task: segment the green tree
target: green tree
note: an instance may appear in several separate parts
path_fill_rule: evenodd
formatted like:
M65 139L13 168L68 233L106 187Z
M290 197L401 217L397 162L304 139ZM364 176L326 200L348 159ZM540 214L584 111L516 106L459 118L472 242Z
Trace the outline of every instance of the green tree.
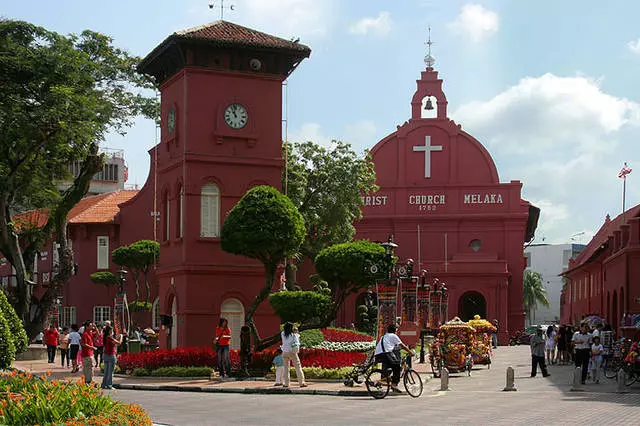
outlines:
M305 231L303 218L288 198L273 187L267 186L257 186L248 191L228 214L221 231L221 247L224 251L234 254L243 255L261 262L265 269L265 284L245 314L245 322L251 329L256 343L260 338L253 317L258 307L268 296L272 289L278 265L288 256L297 251L304 238Z
M4 369L8 369L12 364L15 359L16 351L14 344L14 340L11 335L11 331L10 326L8 322L5 318L2 312L0 310L0 370Z
M0 291L0 314L3 315L9 326L10 333L16 353L19 354L25 352L28 347L29 340L23 326L22 322L9 302L4 292Z
M542 277L540 273L530 270L525 270L524 275L523 300L524 308L531 325L535 322L535 311L539 303L547 308L549 306L549 302L547 298L547 292L544 287Z
M112 258L115 264L128 269L135 282L136 300L140 300L140 278L143 277L146 291L144 301L148 302L151 295L151 290L149 280L149 273L158 260L160 252L160 246L158 242L150 240L139 240L129 245L119 247L112 251Z
M99 271L101 272L96 272L90 275L90 278L93 283L103 285L107 287L113 286L118 284L118 279L115 274L109 271Z
M376 191L374 164L368 154L363 157L359 156L352 150L350 145L339 141L334 141L329 149L311 142L287 144L288 170L283 172L283 187L287 187L287 194L305 220L306 236L300 250L300 255L294 260L301 261L304 257L314 260L320 251L329 246L350 241L355 233L354 223L362 217L362 196ZM295 266L291 263L287 264L287 285L290 289L294 283L293 274Z
M269 301L275 312L280 318L282 323L288 322L303 323L303 322L316 321L326 316L331 306L331 299L328 295L313 291L283 291L270 294Z
M0 251L16 270L16 312L23 321L28 335L33 336L40 330L55 300L73 272L73 254L67 240L67 215L87 192L92 176L103 168L103 156L98 153L99 143L109 131L123 133L137 115L157 118L158 105L154 96L147 96L140 90L153 87L152 81L134 71L140 59L115 47L109 37L92 31L85 31L78 35L65 36L22 21L0 20L0 165ZM41 294L32 294L34 257L54 235L59 262L48 288ZM14 214L30 209L46 209L48 215L45 224L13 221ZM78 176L71 176L67 168L74 160L83 164ZM61 194L56 186L58 180L72 180L71 186Z

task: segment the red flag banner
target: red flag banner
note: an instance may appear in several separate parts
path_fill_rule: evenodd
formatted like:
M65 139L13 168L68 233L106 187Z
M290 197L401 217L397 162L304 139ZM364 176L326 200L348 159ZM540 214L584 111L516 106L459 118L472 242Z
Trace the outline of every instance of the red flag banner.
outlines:
M626 162L625 162L623 167L619 173L618 176L619 178L626 179L626 175L630 174L632 171L632 169L628 166Z

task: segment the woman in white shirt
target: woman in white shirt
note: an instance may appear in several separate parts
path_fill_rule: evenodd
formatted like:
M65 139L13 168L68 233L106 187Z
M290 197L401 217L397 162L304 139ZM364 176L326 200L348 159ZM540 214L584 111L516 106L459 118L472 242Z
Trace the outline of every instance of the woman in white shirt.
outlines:
M298 350L300 346L298 334L293 332L294 325L290 323L286 323L281 334L282 340L282 346L284 365L283 387L286 388L289 386L290 378L290 363L293 362L300 387L307 387L298 354Z
M557 343L556 339L557 333L555 330L554 326L550 325L547 330L546 333L545 347L546 351L547 365L552 365L554 362L554 357Z
M77 355L80 349L81 337L80 333L78 331L78 327L76 323L71 326L71 332L68 336L69 342L69 357L72 363L72 373L76 373L79 369L77 361Z

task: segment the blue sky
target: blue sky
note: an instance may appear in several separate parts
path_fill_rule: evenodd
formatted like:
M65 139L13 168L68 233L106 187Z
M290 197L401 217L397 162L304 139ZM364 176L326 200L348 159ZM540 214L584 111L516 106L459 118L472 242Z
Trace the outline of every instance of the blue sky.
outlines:
M485 145L496 161L501 181L518 180L524 183L523 196L543 209L536 242L586 242L602 223L606 214L620 214L622 182L616 177L624 161L637 168L627 181L627 207L640 202L640 29L640 2L616 0L601 2L590 0L537 1L379 0L226 0L235 10L225 12L225 19L287 38L298 37L313 50L312 56L299 67L289 80L289 139L328 143L332 138L351 142L359 152L370 147L410 117L410 100L422 70L427 26L432 25L433 51L449 102L449 115ZM90 29L111 35L117 45L143 57L172 32L220 19L218 10L209 10L207 0L154 0L96 2L75 0L23 2L0 0L0 13L4 18L23 19L64 34ZM141 118L125 137L109 136L104 145L113 148L124 148L130 168L130 183L144 184L148 171L147 150L155 144L155 125Z

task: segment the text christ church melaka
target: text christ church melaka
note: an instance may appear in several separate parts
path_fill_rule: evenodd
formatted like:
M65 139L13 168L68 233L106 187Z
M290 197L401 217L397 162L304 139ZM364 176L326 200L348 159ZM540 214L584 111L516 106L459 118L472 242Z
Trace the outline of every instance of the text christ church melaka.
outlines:
M540 210L521 198L522 185L518 180L500 184L494 161L484 147L447 117L447 101L438 74L433 68L434 59L429 54L426 59L427 68L422 73L411 103L411 118L374 146L371 151L380 190L363 198L363 220L357 224L357 237L384 242L390 234L399 246L396 252L400 260L414 259L414 264L427 271L427 282L437 277L449 290L449 318L458 315L465 321L476 315L499 321L500 341L507 342L509 332L524 329L523 290L523 244L532 239ZM436 108L436 118L422 118L422 111L432 106L434 99Z

